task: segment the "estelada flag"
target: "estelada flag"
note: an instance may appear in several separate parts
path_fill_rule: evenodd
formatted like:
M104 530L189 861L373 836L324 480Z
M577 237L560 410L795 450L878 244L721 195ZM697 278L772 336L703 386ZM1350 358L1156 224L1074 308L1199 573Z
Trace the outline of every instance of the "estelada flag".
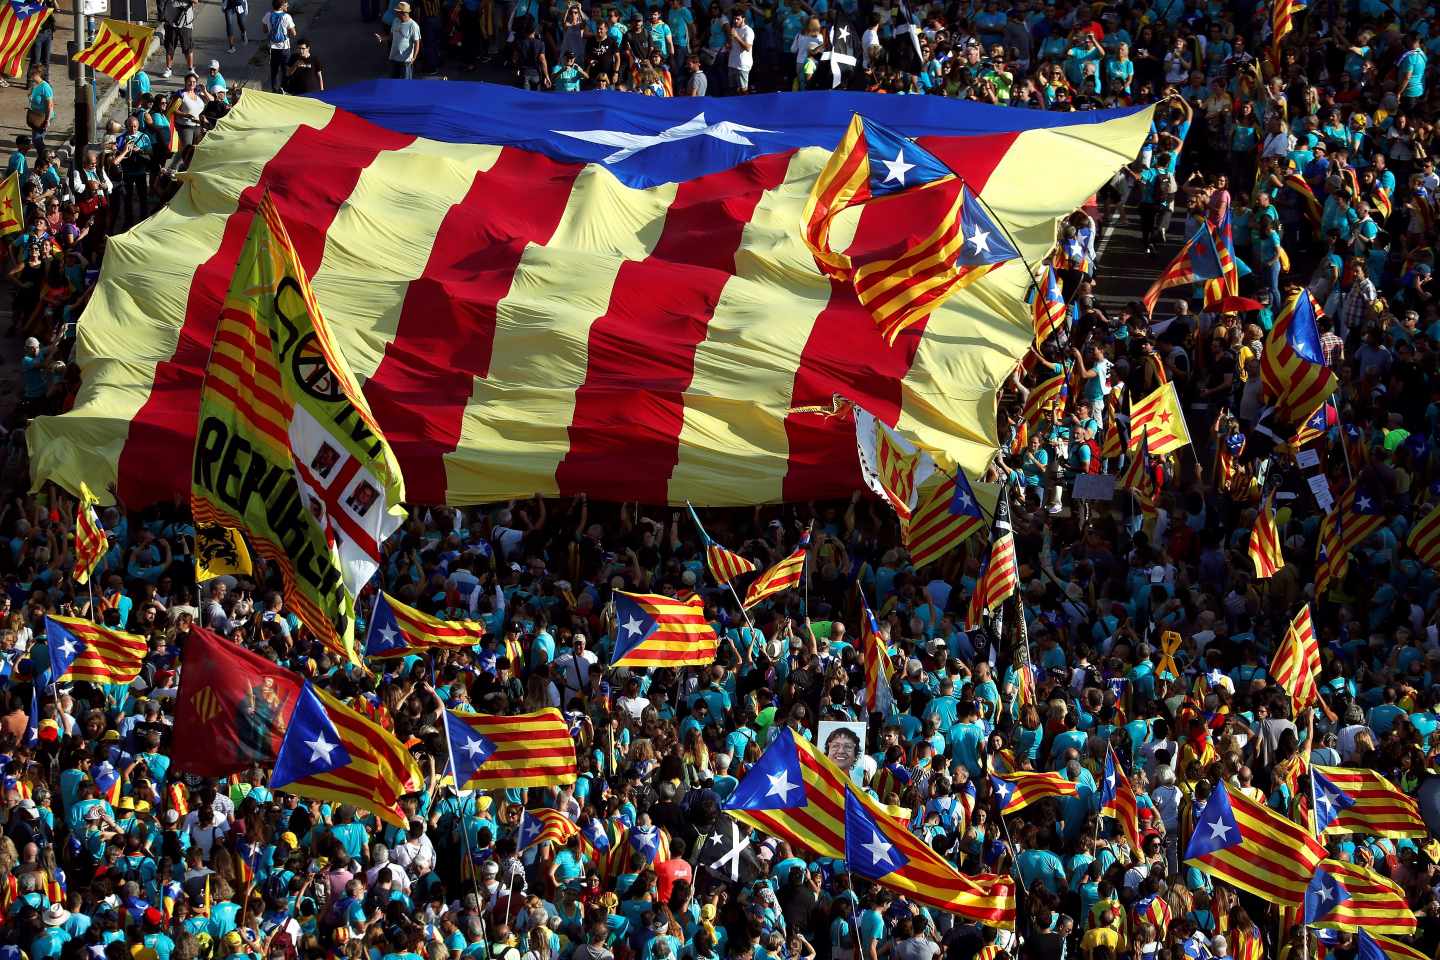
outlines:
M1130 414L1130 428L1133 433L1144 432L1149 454L1156 456L1163 455L1190 444L1191 440L1174 383L1166 382L1139 402L1132 402Z
M380 82L299 99L250 90L205 139L206 162L191 169L164 219L142 223L127 241L134 257L106 260L85 317L86 362L73 412L39 420L26 431L35 482L85 476L98 488L115 479L120 497L135 509L188 492L190 467L172 456L197 433L200 379L228 282L260 197L269 190L338 342L397 456L413 503L475 504L533 494L727 506L849 496L860 484L851 424L800 410L842 393L884 420L945 441L945 460L977 478L993 454L994 389L1029 345L1015 334L1030 277L1017 260L945 302L890 346L849 285L831 283L816 267L801 231L809 189L857 111L921 143L977 192L1032 264L1053 244L1053 228L1137 153L1150 128L1151 106L1079 114L1010 110L941 97L884 97L831 91L734 98L614 98L598 113L590 103L496 86L442 99L421 111L395 111L396 88ZM863 232L879 207L853 208ZM399 181L410 191L402 205L392 199Z
M203 776L226 776L259 764L272 764L302 683L302 677L206 629L195 626L184 643L171 758L175 768Z
M21 232L25 229L23 210L23 202L20 190L18 173L12 173L0 183L0 237Z
M144 25L105 18L101 20L100 26L90 46L73 57L74 62L88 65L98 72L111 77L118 83L123 85L142 69L150 50L154 29Z

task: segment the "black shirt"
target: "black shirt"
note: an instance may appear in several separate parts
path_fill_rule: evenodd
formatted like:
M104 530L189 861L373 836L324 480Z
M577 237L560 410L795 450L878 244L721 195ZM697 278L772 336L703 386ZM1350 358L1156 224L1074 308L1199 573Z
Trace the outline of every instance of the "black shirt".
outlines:
M320 78L324 67L312 57L307 60L297 60L294 65L294 72L289 74L284 82L284 90L291 94L306 94L321 91Z

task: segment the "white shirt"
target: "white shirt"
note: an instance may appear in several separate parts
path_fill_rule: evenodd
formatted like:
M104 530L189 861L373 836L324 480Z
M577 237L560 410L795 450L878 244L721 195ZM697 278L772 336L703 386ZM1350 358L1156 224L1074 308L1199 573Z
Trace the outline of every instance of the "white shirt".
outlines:
M1283 131L1267 135L1264 141L1262 149L1262 157L1287 157L1293 146L1294 138L1288 131Z
M753 65L753 45L755 34L752 28L747 24L737 28L732 28L730 35L731 39L728 60L729 69L750 70ZM747 46L741 47L741 39Z
M880 40L878 32L875 28L870 28L863 33L861 42L862 48L862 66L868 69L871 65L870 50L874 47L880 46Z

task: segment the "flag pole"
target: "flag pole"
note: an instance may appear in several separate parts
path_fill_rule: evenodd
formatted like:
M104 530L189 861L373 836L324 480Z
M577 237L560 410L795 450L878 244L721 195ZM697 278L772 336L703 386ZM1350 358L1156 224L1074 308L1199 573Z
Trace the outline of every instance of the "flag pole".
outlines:
M753 632L754 627L742 600L735 589L732 581L727 580L724 585L728 588L732 596L735 600L745 621L747 627ZM692 503L687 499L685 503L706 547L713 542L701 524ZM754 638L747 637L747 642Z

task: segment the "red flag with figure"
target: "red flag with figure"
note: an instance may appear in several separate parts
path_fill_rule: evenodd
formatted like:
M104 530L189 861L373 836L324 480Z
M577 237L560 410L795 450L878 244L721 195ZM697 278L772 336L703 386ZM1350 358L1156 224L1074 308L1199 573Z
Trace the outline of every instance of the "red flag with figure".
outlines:
M208 630L196 626L183 645L179 690L176 701L175 732L169 755L175 768L202 776L217 777L237 773L256 765L273 764L302 684L302 677Z

